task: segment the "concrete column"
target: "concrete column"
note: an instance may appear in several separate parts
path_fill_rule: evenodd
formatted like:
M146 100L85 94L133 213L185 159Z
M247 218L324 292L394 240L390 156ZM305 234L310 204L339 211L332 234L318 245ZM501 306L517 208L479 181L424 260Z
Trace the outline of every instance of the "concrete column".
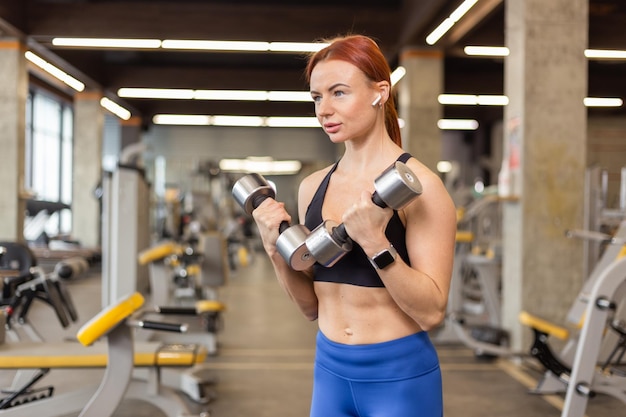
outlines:
M26 102L28 91L28 76L24 54L26 49L19 40L8 38L0 38L0 148L2 152L2 163L0 163L0 220L0 240L22 241L25 215L25 201L22 197L24 186L25 148L25 134L26 130L25 121Z
M503 326L512 332L512 348L527 349L532 335L520 325L517 318L519 311L525 310L557 323L564 323L567 312L582 285L582 243L564 238L565 229L581 228L583 223L583 198L586 151L586 110L583 103L587 88L587 63L583 52L587 45L588 21L588 0L525 0L506 2L505 19L506 44L511 52L505 63L505 93L511 100L504 113L504 130L503 159L508 169L511 200L503 205Z
M431 169L435 171L442 154L441 132L437 125L438 120L442 118L443 111L441 106L438 102L438 96L443 93L443 68L444 62L443 55L440 51L413 48L404 50L400 57L400 65L407 69L404 77L398 84L399 117L405 121L402 130L404 149L409 152Z
M74 180L72 209L73 215L73 236L85 246L100 246L100 205L93 192L96 187L101 180L102 170L102 148L104 117L104 110L100 105L101 93L96 91L86 91L75 95L74 108Z

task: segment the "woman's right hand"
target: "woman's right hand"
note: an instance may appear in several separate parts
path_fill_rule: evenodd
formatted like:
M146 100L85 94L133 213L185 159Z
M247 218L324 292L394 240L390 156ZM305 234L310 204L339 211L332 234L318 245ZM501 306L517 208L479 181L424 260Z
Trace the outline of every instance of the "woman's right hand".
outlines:
M283 202L279 202L271 198L267 198L251 213L256 223L263 243L264 249L271 258L278 253L276 246L276 242L278 238L280 225L283 221L291 222L291 217L286 210Z

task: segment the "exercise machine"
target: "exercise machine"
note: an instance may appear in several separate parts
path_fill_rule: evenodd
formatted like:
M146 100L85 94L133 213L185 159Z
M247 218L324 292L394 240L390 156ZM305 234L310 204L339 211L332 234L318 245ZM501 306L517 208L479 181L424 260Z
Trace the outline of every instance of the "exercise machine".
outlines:
M141 309L145 299L138 293L133 293L104 309L81 328L76 336L80 344L73 342L45 343L20 343L18 349L7 344L0 346L0 369L41 369L37 381L52 369L106 368L100 386L82 388L55 396L38 398L0 410L0 416L44 415L54 417L79 412L81 417L111 417L124 398L134 398L150 402L170 416L198 416L207 417L209 413L193 414L178 394L168 390L159 383L160 371L168 367L188 367L204 360L207 351L196 345L163 345L158 343L136 344L134 340L134 328L142 328L178 332L184 332L186 328L182 324L147 321L143 319ZM137 367L148 367L152 373L148 382L132 380L132 370ZM12 404L16 398L7 398L2 403ZM105 337L107 342L98 342Z

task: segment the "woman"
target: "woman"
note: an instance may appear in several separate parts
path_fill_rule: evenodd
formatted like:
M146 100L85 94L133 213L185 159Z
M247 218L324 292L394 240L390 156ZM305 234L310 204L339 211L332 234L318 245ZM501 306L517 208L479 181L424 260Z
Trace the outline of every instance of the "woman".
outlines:
M278 252L275 244L281 221L292 221L282 203L267 199L252 213L281 286L309 320L319 320L311 417L368 416L439 416L443 415L441 374L437 355L426 332L438 326L444 319L452 269L456 226L455 207L439 177L413 157L403 152L396 112L391 92L390 69L376 42L365 36L348 36L333 40L330 45L310 57L306 72L318 120L332 142L345 144L345 152L338 162L305 178L300 185L298 199L298 214L311 231L326 218L344 223L347 232L354 242L353 250L329 269L317 264L303 273L291 269ZM420 180L424 193L400 211L380 208L371 201L375 179L396 160L403 160Z

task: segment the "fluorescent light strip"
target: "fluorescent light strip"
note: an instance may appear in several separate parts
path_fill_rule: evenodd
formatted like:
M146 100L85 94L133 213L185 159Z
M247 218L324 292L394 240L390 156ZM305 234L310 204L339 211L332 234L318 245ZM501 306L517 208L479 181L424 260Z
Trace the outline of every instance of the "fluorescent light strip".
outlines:
M120 88L117 93L119 97L130 98L167 99L185 99L208 100L230 100L253 101L285 101L308 102L313 101L309 91L271 91L249 90L203 90L181 89L163 89L141 88Z
M176 49L199 50L237 51L269 51L269 42L245 41L223 41L201 40L177 40L167 39L162 41L161 47L165 49Z
M286 42L270 42L268 50L272 52L316 52L324 48L330 44L326 43L308 43Z
M442 130L476 130L479 125L477 121L472 119L440 119L437 123L438 128Z
M499 95L476 95L454 94L442 94L438 96L438 103L446 105L477 105L500 106L508 105L509 101L507 96Z
M265 125L269 127L321 127L321 126L317 118L313 117L267 117Z
M124 120L129 120L131 116L131 112L126 109L113 101L105 97L103 97L100 101L101 106L106 109L120 118Z
M584 53L587 58L592 59L626 59L626 50L607 50L587 49Z
M391 74L390 79L391 77L391 82L392 86L396 85L405 75L406 73L406 69L402 66L398 66Z
M509 55L509 50L507 47L485 46L465 46L464 51L466 55L473 56L497 56L504 57ZM626 59L626 50L610 50L586 49L584 52L585 57L589 59L614 59L621 60Z
M250 101L267 101L268 97L268 92L264 91L244 90L196 90L194 93L194 99L203 100L227 100Z
M264 175L281 175L294 174L300 171L302 164L300 161L294 160L274 160L269 157L249 157L245 159L227 159L227 158L220 160L219 165L220 169L224 171L247 173L258 173Z
M319 51L328 45L327 43L309 43L287 42L269 42L247 41L221 41L199 40L163 40L161 46L165 49L180 49L203 50L226 51L270 52L304 52L306 53Z
M588 97L584 99L584 105L588 107L621 107L623 104L623 100L620 98L602 98Z
M160 99L193 99L194 97L195 91L191 89L166 89L144 88L120 88L117 93L119 97L128 98L137 98Z
M217 115L193 115L171 114L158 114L153 117L153 123L159 125L190 125L248 127L296 127L300 128L309 127L320 127L319 123L315 117L273 117L251 116Z
M52 44L56 46L81 47L98 48L120 48L143 49L156 49L161 47L161 40L155 39L125 39L103 38L53 38Z
M25 58L40 68L47 72L53 76L66 84L75 90L81 92L85 89L85 84L61 70L30 51L25 51Z
M167 49L198 50L229 51L266 52L304 52L306 53L318 51L329 45L328 43L316 42L312 43L294 42L237 41L195 40L186 40L168 39L164 40L156 39L135 39L113 38L64 38L58 37L52 39L52 44L56 46L92 48L115 48L156 49L160 48Z
M508 105L509 101L508 97L503 95L474 95L452 94L442 94L438 96L438 103L445 105L475 105L498 106L503 106ZM588 107L619 107L623 105L623 100L620 98L600 98L588 97L584 99L584 105Z
M426 41L429 45L433 45L446 33L476 4L478 0L465 0L460 6L451 13L449 17L444 20L441 24L426 37Z
M465 46L464 49L465 54L471 56L477 56L500 57L505 57L509 55L509 50L507 47L485 46Z

